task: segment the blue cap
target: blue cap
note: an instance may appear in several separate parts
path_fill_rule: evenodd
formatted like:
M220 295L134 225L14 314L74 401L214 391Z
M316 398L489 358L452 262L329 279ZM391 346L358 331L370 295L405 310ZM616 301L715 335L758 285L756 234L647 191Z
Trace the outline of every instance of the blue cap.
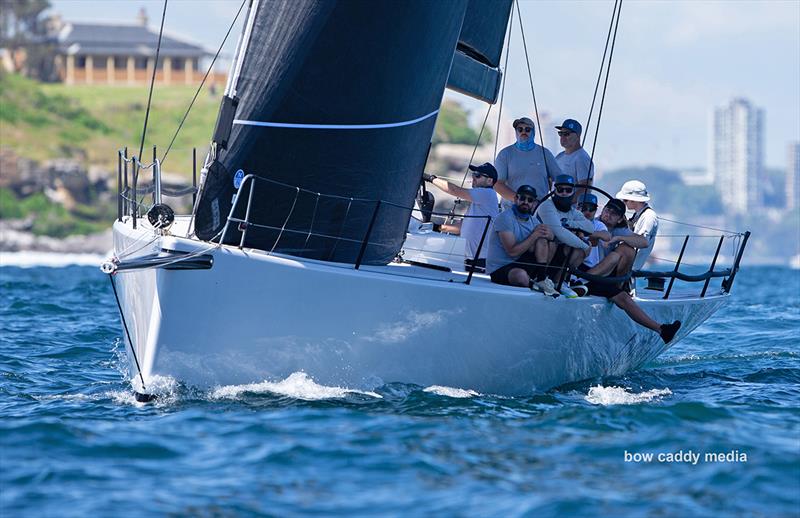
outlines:
M591 204L596 207L598 204L598 199L596 195L590 193L586 193L579 196L578 200L579 204Z
M573 119L566 119L561 126L556 126L556 129L561 130L568 130L576 133L580 135L582 132L582 128L581 124L577 121Z
M575 179L570 175L564 174L556 176L555 180L554 185L566 185L575 186Z

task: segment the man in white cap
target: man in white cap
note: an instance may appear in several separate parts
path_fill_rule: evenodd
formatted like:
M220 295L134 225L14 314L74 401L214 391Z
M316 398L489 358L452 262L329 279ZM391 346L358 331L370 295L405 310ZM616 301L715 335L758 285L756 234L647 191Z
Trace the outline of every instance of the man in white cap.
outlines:
M633 266L633 270L640 270L649 256L655 243L658 229L658 215L647 203L650 199L646 186L643 182L636 180L631 180L624 183L616 198L623 200L628 210L634 213L629 219L630 228L634 233L644 237L648 240L649 244L646 248L640 248L636 256Z
M523 117L512 122L516 135L516 142L502 149L496 157L495 164L498 174L498 180L494 187L503 199L503 209L508 209L514 204L517 189L523 185L531 185L541 197L550 191L550 184L561 172L557 162L550 151L535 143L535 129L533 121L529 118Z

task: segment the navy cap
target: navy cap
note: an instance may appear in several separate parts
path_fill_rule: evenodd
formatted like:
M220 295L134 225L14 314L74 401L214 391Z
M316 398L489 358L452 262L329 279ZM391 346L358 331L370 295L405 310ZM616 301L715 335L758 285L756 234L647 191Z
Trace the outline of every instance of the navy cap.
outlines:
M496 168L492 164L487 162L481 165L476 166L471 164L468 166L469 170L483 174L491 178L495 181L497 181L498 175Z
M577 121L573 119L566 119L561 126L556 126L556 129L561 130L568 130L576 133L580 135L582 132L582 128L581 124Z
M530 185L524 184L519 187L516 192L517 195L525 194L526 195L530 195L537 199L538 199L538 196L536 191L535 188Z
M612 199L606 204L605 208L608 208L616 213L621 216L625 215L626 209L626 205L622 200L618 199Z
M554 183L556 186L560 185L564 185L575 186L575 179L570 175L565 174L561 174L556 177Z

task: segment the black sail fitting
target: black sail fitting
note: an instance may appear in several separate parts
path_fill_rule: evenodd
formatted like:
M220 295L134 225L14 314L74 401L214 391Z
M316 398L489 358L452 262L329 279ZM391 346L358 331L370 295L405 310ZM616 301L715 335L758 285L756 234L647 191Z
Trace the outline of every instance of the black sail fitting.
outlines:
M343 1L313 0L260 0L251 14L252 29L232 91L239 100L226 150L220 148L201 192L196 218L196 233L202 239L213 239L223 228L241 177L250 174L284 184L261 181L246 184L233 216L244 219L250 188L255 185L244 246L335 262L354 263L377 205L369 200L382 200L362 264L385 264L394 258L403 242L412 206L468 4L466 0ZM245 226L231 224L222 242L238 245Z

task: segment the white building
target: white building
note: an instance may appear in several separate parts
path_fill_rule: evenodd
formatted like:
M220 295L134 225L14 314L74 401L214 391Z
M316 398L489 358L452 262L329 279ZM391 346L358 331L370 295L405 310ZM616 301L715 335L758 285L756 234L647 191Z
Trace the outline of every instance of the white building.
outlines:
M786 210L792 210L797 209L800 205L800 142L793 142L788 145L787 167L786 174Z
M541 135L537 130L536 142L540 145L542 145L550 151L554 156L564 150L560 145L560 141L555 126L560 125L563 120L556 120L548 111L542 111L540 114Z
M711 119L711 149L709 155L709 170L713 172L714 181L720 193L726 212L741 213L762 207L762 192L764 181L763 133L764 123L764 112L745 99L735 98L728 105L714 109Z

